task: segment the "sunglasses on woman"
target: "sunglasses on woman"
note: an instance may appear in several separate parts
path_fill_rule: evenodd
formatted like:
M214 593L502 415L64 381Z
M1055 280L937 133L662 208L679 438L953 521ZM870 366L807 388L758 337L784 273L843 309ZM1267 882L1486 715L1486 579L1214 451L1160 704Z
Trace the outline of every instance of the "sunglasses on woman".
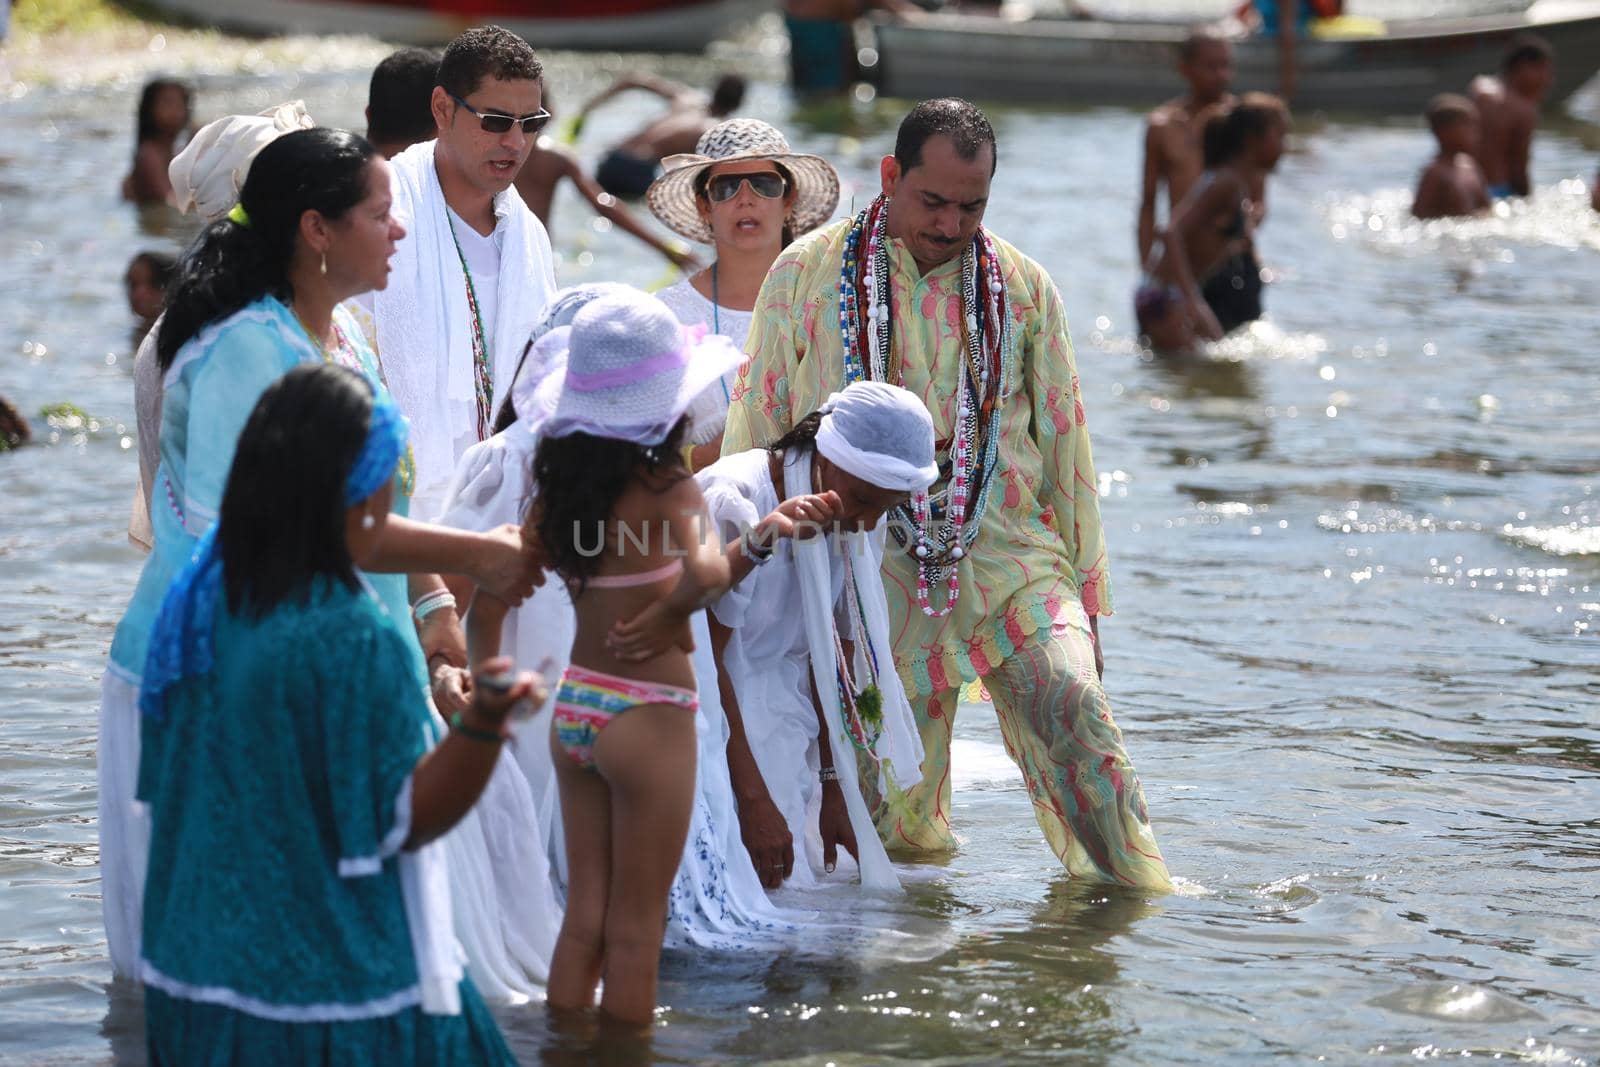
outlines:
M782 175L770 171L751 174L728 174L715 176L707 182L706 194L711 203L722 203L732 199L738 192L741 185L748 183L756 196L766 199L779 199L787 192L788 184Z
M513 116L492 112L481 112L459 96L450 93L451 98L479 119L481 129L485 132L493 134L502 134L508 132L514 124L520 124L524 133L529 136L536 135L546 126L552 117L552 113L541 107L538 112L520 116Z

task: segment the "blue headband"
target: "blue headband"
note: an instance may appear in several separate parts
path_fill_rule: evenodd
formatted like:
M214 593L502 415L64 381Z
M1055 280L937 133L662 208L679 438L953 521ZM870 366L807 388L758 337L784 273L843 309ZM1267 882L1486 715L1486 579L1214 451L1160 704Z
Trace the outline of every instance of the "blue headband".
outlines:
M198 541L191 558L169 586L151 632L149 647L141 682L139 705L142 713L159 719L164 715L166 690L184 679L212 670L214 620L221 587L222 565L217 546L218 523L213 523ZM346 508L367 499L392 479L407 439L407 422L391 399L381 394L374 399L365 442L345 482L342 499Z

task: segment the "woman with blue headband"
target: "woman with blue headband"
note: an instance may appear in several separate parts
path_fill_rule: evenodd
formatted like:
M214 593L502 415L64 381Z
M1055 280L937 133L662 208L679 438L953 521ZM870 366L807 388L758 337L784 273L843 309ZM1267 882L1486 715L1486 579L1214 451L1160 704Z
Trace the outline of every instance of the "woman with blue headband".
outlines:
M150 810L151 834L140 965L151 1064L509 1064L515 1062L460 963L452 934L448 883L434 842L469 811L494 771L514 704L543 698L533 675L511 676L509 660L495 660L473 687L473 702L436 747L428 703L415 681L410 642L360 574L380 548L406 443L405 419L363 376L335 366L298 367L265 391L240 436L216 521L170 586L152 630L139 698L142 750L137 796Z

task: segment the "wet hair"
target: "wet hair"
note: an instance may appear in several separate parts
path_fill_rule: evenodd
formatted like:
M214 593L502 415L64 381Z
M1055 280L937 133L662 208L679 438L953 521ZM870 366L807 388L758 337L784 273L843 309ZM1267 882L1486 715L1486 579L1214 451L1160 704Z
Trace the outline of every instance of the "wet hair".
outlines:
M1200 26L1193 29L1179 46L1178 55L1180 62L1187 63L1192 62L1203 49L1211 45L1230 46L1229 40L1220 34L1214 27Z
M1459 94L1445 93L1432 97L1425 110L1425 116L1433 132L1438 133L1454 125L1476 119L1478 115L1477 109L1469 99Z
M814 450L816 438L824 412L819 409L810 413L796 423L789 431L767 446L767 451L775 454L798 448Z
M535 453L533 472L537 492L528 516L562 579L577 583L577 596L600 568L605 546L610 545L610 521L617 501L635 478L657 483L662 490L689 476L679 452L688 424L687 417L680 419L662 443L650 446L578 432L556 437L541 437ZM590 537L602 547L596 551ZM578 551L581 542L589 554Z
M723 117L730 115L741 106L746 92L746 80L741 76L729 74L718 79L712 90L709 112L714 116Z
M693 182L694 195L697 201L704 201L709 208L710 203L708 190L711 179L711 165L702 169ZM789 168L774 160L768 160L783 178L786 184L786 194L797 189L796 181L792 172ZM781 234L781 244L784 248L793 243L795 236L791 222L786 217ZM734 160L729 162L759 161L759 157L751 157L747 160Z
M1544 38L1531 33L1517 34L1508 44L1502 55L1500 67L1502 73L1510 74L1520 66L1554 61L1555 55L1553 48Z
M190 86L180 80L167 78L156 78L146 83L141 92L137 110L136 145L163 136L162 131L156 126L155 111L156 101L162 92L174 88L183 94L186 108L192 116L193 106L193 91Z
M1287 122L1287 110L1277 98L1268 94L1250 93L1241 102L1215 114L1207 121L1203 133L1204 166L1209 169L1227 165L1239 157L1251 139L1264 135L1275 126Z
M164 290L169 286L173 278L177 264L177 258L164 252L146 250L138 253L131 259L125 272L125 277L137 266L142 263L150 269L153 283L156 287Z
M368 138L374 141L416 143L432 139L437 133L431 106L432 89L437 85L441 55L438 51L416 48L405 48L390 54L376 66L370 80L368 102Z
M316 578L328 577L353 590L360 587L345 538L344 485L365 443L374 400L372 387L361 374L336 365L316 363L298 366L267 388L255 406L239 438L220 508L218 535L227 605L233 613L259 619L288 600L304 600Z
M168 295L168 310L156 346L161 369L169 368L179 348L207 326L234 313L263 296L272 295L286 302L293 298L288 276L304 212L315 210L332 221L341 218L367 195L365 173L376 152L367 140L346 131L321 128L289 132L267 145L254 159L238 199L249 218L248 227L225 217L204 229L181 261Z
M958 157L966 162L975 160L984 146L988 146L992 152L991 177L997 167L998 151L993 128L982 110L965 100L951 97L924 101L916 105L899 125L893 154L903 174L922 164L924 146L933 136L945 136L950 139Z
M525 80L542 81L543 65L525 39L498 26L491 25L469 29L453 39L445 49L438 68L436 83L455 96L465 98L477 90L486 77L509 81Z

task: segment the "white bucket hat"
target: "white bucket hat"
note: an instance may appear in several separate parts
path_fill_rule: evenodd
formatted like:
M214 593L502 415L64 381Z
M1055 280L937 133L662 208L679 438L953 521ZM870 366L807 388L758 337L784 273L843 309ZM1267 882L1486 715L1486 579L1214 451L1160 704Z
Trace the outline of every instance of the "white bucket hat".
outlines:
M816 449L834 465L872 486L904 492L925 491L938 477L933 422L921 398L903 387L876 381L858 381L829 396L821 409L823 413L816 436Z
M696 179L714 164L744 160L767 160L783 166L793 178L796 194L791 214L795 237L829 220L838 204L841 189L838 173L830 163L816 155L793 152L784 134L768 123L752 119L730 119L711 128L698 140L695 153L669 156L662 160L663 174L652 183L645 194L649 208L659 220L680 235L701 243L712 243L713 234L696 207Z
M253 159L267 145L286 133L316 126L301 100L273 106L255 116L233 115L216 120L202 127L169 165L169 174L179 210L185 214L196 209L209 222L225 216L235 205Z
M725 337L709 333L703 326L683 327L666 306L646 293L633 290L592 300L574 317L567 340L567 362L559 401L543 428L544 437L556 437L578 432L650 446L662 443L696 398L744 360L744 354Z

